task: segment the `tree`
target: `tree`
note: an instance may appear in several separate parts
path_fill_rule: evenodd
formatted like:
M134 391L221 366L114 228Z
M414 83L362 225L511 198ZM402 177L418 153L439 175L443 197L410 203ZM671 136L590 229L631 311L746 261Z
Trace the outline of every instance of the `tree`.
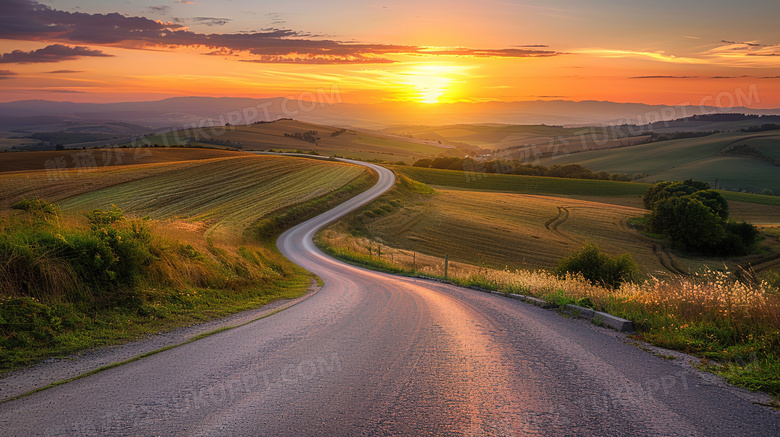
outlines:
M650 215L650 229L669 238L672 242L687 250L694 251L707 255L718 255L735 256L749 253L759 238L758 230L754 226L744 222L737 223L729 219L729 205L727 200L718 192L709 188L709 184L699 181L687 180L682 182L661 182L650 188L645 196L645 203L652 211Z
M723 221L715 212L700 200L692 196L683 196L679 197L671 197L656 204L655 209L651 215L651 225L654 231L664 234L671 240L690 250L705 251L714 247L725 237L725 231Z
M714 190L708 189L695 192L691 196L699 200L721 217L724 220L728 219L729 215L729 206L728 202L721 194Z

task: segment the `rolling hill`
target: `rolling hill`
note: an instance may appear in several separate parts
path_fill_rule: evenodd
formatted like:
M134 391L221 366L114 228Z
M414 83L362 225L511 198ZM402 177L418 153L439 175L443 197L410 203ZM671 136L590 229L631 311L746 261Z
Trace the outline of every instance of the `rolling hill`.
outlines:
M453 146L437 142L407 138L389 133L340 128L309 123L288 119L283 119L272 122L258 123L247 126L241 125L222 128L209 128L182 130L165 134L149 136L140 141L144 144L161 145L188 144L197 146L238 148L245 150L306 151L315 151L320 154L366 160L376 160L411 163L420 158L442 155L451 156L461 156L472 152L474 148L467 146Z
M661 180L682 180L692 178L706 181L723 190L759 193L768 188L776 193L780 193L780 166L775 162L749 154L729 153L729 148L738 145L747 145L776 161L780 151L780 135L776 130L758 133L728 132L702 137L657 142L609 150L593 150L542 158L541 165L562 165L574 163L582 165L595 172L602 171L632 175L643 174L641 181L650 182Z

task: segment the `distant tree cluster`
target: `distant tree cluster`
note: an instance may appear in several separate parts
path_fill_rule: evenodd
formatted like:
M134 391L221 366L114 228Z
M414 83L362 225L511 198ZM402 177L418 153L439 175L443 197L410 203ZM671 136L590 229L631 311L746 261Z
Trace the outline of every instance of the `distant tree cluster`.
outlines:
M766 123L768 124L763 124L759 126L753 126L741 129L739 130L742 132L758 132L774 130L780 130L780 124L772 123Z
M578 164L554 165L550 168L540 165L525 164L520 160L501 159L484 161L469 158L445 157L438 157L431 159L426 158L417 160L412 166L416 167L477 172L495 174L507 174L537 176L578 179L608 180L617 181L630 181L631 179L623 174L612 174L605 172L596 173Z
M690 180L679 182L660 182L650 188L644 198L645 207L653 212L649 214L651 231L665 236L684 249L706 255L737 256L751 252L759 237L756 227L745 222L739 223L729 218L729 206L726 199L706 182Z
M285 133L284 136L294 138L316 144L320 137L317 137L318 131L312 130L310 131L306 131L302 133L296 132L298 133Z
M687 121L710 122L733 122L759 120L766 121L780 121L780 116L776 115L762 115L738 113L715 113L711 114L701 114L679 119L675 121Z
M330 134L331 137L335 137L347 131L345 130L347 129L340 129L336 131L335 131Z
M649 143L673 140L693 138L704 137L716 134L721 132L718 130L712 130L714 131L694 132L684 132L662 133L661 134L655 133L651 133L649 138L645 139L645 143Z

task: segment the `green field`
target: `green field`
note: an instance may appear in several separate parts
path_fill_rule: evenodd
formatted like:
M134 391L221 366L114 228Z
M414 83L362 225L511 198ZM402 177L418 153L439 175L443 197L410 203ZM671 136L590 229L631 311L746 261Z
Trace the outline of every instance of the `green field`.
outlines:
M457 171L404 166L393 166L394 171L429 185L459 188L467 190L477 190L529 194L543 194L579 198L590 200L598 199L611 204L641 207L641 198L651 185L647 183L555 178L534 176L493 174L479 174ZM725 198L732 202L780 207L780 196L774 196L722 191ZM767 208L763 210L772 223L780 223L780 210L773 208ZM742 207L754 210L757 207Z
M593 180L554 178L533 176L476 173L405 166L393 166L394 171L429 185L455 187L470 190L485 190L529 194L546 194L580 196L599 196L638 197L644 195L650 184Z
M752 133L728 132L705 137L658 142L611 150L593 150L567 154L542 159L541 164L549 166L576 163L584 166L595 172L606 171L611 173L644 174L642 181L653 182L660 180L682 180L692 178L706 181L719 188L731 191L743 191L758 193L767 188L780 193L780 167L758 159L739 156L719 156L719 153L731 145L742 144L756 144L761 151L769 156L777 156L780 145L777 133Z

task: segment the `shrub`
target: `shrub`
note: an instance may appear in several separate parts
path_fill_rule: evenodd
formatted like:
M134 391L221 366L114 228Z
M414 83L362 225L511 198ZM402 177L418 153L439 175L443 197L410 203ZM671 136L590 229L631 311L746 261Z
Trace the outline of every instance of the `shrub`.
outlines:
M571 254L559 262L557 267L552 272L559 276L574 275L579 274L595 285L601 285L611 288L617 288L625 282L634 280L639 270L637 265L629 254L613 257L603 253L599 250L598 246L589 244L585 246L579 251Z

